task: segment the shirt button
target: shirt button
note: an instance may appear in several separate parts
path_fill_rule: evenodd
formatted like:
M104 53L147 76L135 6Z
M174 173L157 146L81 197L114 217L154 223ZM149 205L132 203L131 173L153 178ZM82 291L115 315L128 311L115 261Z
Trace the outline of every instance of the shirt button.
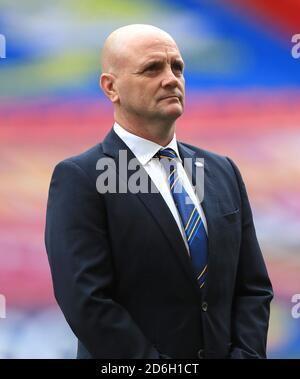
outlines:
M202 309L205 313L207 311L208 307L208 306L207 302L203 302L202 305Z

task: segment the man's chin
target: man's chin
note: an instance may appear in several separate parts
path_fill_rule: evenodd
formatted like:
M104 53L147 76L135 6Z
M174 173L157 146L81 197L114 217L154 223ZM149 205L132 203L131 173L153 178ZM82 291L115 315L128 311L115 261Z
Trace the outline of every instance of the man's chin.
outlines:
M175 120L183 114L183 110L182 107L176 106L178 107L173 107L171 110L171 108L164 110L163 114L164 118L168 119L172 119Z

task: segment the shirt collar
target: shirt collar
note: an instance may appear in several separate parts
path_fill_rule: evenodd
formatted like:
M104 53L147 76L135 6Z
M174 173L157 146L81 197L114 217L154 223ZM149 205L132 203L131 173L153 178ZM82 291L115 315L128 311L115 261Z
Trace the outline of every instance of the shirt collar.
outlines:
M146 165L160 149L168 148L172 148L176 153L180 161L181 161L178 149L176 137L175 132L173 138L167 146L162 146L152 141L143 138L129 132L122 127L115 121L113 128L116 133L130 149L142 165Z

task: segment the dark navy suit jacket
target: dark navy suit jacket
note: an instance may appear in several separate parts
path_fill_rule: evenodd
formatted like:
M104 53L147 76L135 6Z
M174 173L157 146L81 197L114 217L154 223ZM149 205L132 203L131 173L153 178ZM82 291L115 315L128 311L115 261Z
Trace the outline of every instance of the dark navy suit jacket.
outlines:
M178 143L181 158L204 158L204 200L202 204L207 219L209 244L208 273L205 285L201 290L197 284L188 254L177 224L160 193L111 193L101 194L97 191L96 182L100 172L95 168L99 158L110 157L115 160L117 173L119 169L118 155L120 150L127 150L129 159L135 156L112 129L103 142L82 154L62 161L55 168L50 186L47 213L45 239L56 299L78 340L78 358L264 358L266 354L266 342L269 318L269 306L273 295L271 285L257 239L245 187L238 169L230 159L183 143ZM195 164L188 174L195 183ZM135 171L128 170L128 178Z

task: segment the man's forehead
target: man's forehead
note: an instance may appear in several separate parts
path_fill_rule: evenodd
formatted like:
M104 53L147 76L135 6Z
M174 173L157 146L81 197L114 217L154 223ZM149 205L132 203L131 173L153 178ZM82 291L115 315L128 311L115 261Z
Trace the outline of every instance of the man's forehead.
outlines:
M173 38L168 34L160 30L147 30L139 30L139 33L134 29L129 28L129 32L125 34L124 32L117 32L108 38L109 48L106 55L110 60L115 59L115 65L118 65L119 69L126 68L124 64L126 61L126 66L132 66L143 65L146 61L153 60L176 60L174 59L182 60L180 52Z
M174 59L177 58L182 60L182 58L179 50L175 43L163 43L153 40L155 41L151 41L146 44L141 44L138 49L132 50L135 54L138 60L143 60L141 61L152 59L165 59L166 57L170 57Z
M165 38L142 38L137 41L137 47L138 45L141 49L149 51L154 50L162 51L163 50L167 50L178 51L178 48L176 44L173 40Z

